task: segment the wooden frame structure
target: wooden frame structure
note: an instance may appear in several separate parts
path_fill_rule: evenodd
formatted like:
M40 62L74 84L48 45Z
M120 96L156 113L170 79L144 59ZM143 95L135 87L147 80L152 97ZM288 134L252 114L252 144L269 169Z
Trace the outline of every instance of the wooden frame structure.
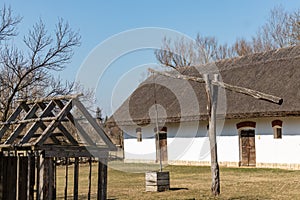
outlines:
M107 183L107 163L109 151L115 151L116 147L96 121L90 114L79 100L79 95L64 96L38 99L30 101L26 100L19 101L17 106L6 122L0 123L0 199L14 200L17 199L56 199L56 160L63 158L66 160L66 178L68 174L68 162L70 158L74 159L74 179L73 198L78 200L78 194L79 158L82 157L88 158L90 162L92 157L98 161L98 176L97 199L106 199ZM65 200L67 197L67 183L66 181L65 192ZM90 199L90 189L88 196Z

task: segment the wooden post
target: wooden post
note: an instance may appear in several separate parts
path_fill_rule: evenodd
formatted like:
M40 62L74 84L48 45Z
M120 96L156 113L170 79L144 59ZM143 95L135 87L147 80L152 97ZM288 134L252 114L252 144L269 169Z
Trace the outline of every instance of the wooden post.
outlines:
M107 198L107 158L102 158L104 159L99 158L98 165L98 187L97 196L97 200L106 200Z
M4 173L4 162L3 155L4 154L0 153L0 199L3 199L3 192L4 182L3 178L4 174L3 171Z
M29 156L19 156L18 154L18 165L17 174L18 178L17 187L17 199L20 200L27 200L29 196L27 196L28 194L28 180L29 176L28 175L30 171L28 170L29 166Z
M65 192L64 196L65 200L67 200L68 192L68 169L69 161L68 157L65 158L66 160L65 175Z
M42 162L41 167L40 169L42 173L40 175L40 197L45 200L52 199L53 199L54 178L53 163L53 158L47 157L41 159Z
M216 131L216 115L218 92L218 86L214 85L211 84L211 81L208 75L209 74L204 74L203 76L206 83L206 90L208 102L207 108L208 112L209 124L209 137L210 143L211 163L212 183L211 188L212 194L216 196L220 194L220 188L219 169L217 155ZM214 76L214 81L218 81L218 76L216 73Z
M79 158L77 157L75 157L74 168L74 190L73 192L74 200L78 200L78 185L79 169Z
M91 178L92 174L92 160L90 156L89 161L89 169L88 184L88 200L92 199L91 198L91 183L92 179L91 181L92 177Z
M28 169L27 190L27 200L33 200L34 198L34 192L35 176L35 157L34 152L30 152L29 154L28 152Z
M40 159L40 155L38 151L37 153L36 161L37 159L36 164L37 173L36 180L36 200L40 200L40 173L41 175L40 170L40 164L41 166Z

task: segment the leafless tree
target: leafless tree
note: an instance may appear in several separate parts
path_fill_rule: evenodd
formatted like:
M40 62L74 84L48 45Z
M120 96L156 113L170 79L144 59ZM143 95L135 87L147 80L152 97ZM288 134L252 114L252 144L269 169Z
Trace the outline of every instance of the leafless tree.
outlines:
M289 29L289 34L291 45L295 45L300 44L300 9L298 9L298 10L289 15L288 23Z
M248 54L253 53L253 48L251 43L246 41L246 40L242 38L243 39L237 39L232 48L233 48L234 51L237 56L243 56Z
M249 42L244 39L237 39L232 48L236 55L240 56L254 53L258 52L262 52L285 47L296 45L300 43L300 9L292 13L287 12L283 7L274 7L270 12L269 16L265 24L259 28L256 34Z
M194 41L190 41L183 38L175 41L171 41L170 39L164 38L161 49L156 51L155 52L156 57L159 62L164 66L175 68L186 67L194 65L204 64L218 60L227 58L233 55L233 51L228 48L227 44L223 45L218 44L216 37L202 36L199 33Z
M159 50L155 51L155 54L158 61L165 66L169 67L174 68L189 66L191 65L196 56L195 48L193 44L191 42L187 41L183 38L180 39L176 41L172 41L169 39L165 38L163 39L162 48Z
M29 32L23 39L25 45L27 49L22 51L12 44L7 42L10 38L17 35L17 26L21 21L21 17L14 17L10 8L5 7L1 10L0 35L1 48L0 59L0 93L0 109L2 114L1 118L2 122L6 120L12 107L13 101L17 98L22 98L44 96L69 93L73 87L72 83L64 84L59 80L54 80L53 75L49 72L63 70L72 58L74 46L75 47L80 45L80 36L70 28L69 24L60 19L57 24L53 36L48 32L45 25L41 20L35 24Z
M17 35L17 31L16 27L21 21L21 17L17 16L12 16L12 12L11 8L7 8L5 5L1 11L0 37L0 42L6 40L10 39L12 36L16 36Z

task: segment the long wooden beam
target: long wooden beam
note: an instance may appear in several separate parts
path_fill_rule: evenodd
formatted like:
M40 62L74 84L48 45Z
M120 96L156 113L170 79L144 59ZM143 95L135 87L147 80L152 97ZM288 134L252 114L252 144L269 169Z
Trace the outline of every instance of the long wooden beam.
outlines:
M8 117L7 123L1 123L0 125L3 125L0 130L0 140L8 129L9 129L10 125L9 123L12 121L14 121L18 116L21 113L22 109L22 102L14 111L9 118Z
M70 113L66 113L68 114L66 115L69 120L75 129L78 130L78 135L79 133L80 137L83 141L84 142L88 145L96 145L95 143L86 132L78 122L75 122L73 115L69 112ZM60 100L54 100L55 104L61 109L65 108L64 107L64 103Z
M241 93L255 98L271 102L277 104L281 105L283 103L283 99L279 97L268 94L258 91L247 88L232 85L219 81L212 80L211 84L214 85L216 85L223 88L237 93ZM205 83L204 79L203 78L185 75L179 74L173 74L166 72L162 72L154 70L150 68L148 70L153 73L155 73L164 76L176 79L180 79L198 82L201 83Z
M23 130L26 126L26 123L22 123L18 125L18 126L5 142L4 144L12 144L13 142ZM30 110L29 110L24 118L24 120L32 120L30 119L34 116L38 109L39 108L37 104L36 104L32 106Z
M22 102L28 104L38 103L43 102L57 100L68 100L77 98L81 96L83 96L83 94L81 93L79 94L69 95L57 96L53 97L39 98L31 100L26 100L28 99L22 100L23 99L17 101L19 102Z
M101 138L105 143L112 151L116 151L117 150L116 147L111 140L106 134L103 129L102 129L91 115L86 109L80 101L76 99L73 99L73 102L80 111L85 117L91 125L96 131L100 136Z

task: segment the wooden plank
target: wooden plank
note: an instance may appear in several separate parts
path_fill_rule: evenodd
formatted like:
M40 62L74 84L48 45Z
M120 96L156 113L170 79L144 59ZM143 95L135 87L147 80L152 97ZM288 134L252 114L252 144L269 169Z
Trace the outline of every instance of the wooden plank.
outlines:
M106 154L95 151L93 152L86 151L76 152L71 152L55 151L48 151L50 152L45 152L45 157L58 157L56 158L71 157L69 158L74 157L74 158L78 157L98 157L105 158L106 156Z
M107 158L99 158L98 165L98 187L97 196L97 200L100 200L107 199Z
M7 120L5 124L1 127L0 132L0 139L2 138L5 133L9 128L10 127L9 123L12 121L14 121L21 112L23 110L22 107L22 102L13 112L9 118Z
M42 195L43 199L53 199L54 180L53 160L53 158L43 158L43 163L42 167L43 175L40 177L43 179L42 190Z
M148 185L150 186L146 186L146 191L149 192L161 192L166 191L170 189L169 186L165 185L159 186L155 185L157 186Z
M146 180L156 181L159 180L168 180L169 178L169 172L147 172L145 176L146 178Z
M39 153L37 151L36 166L37 171L36 174L37 174L36 177L36 200L40 200L41 199L40 196L40 184L41 168L41 157Z
M18 181L18 199L21 200L27 200L28 182L28 157L22 156L20 157L18 157L19 166L18 175Z
M65 105L64 104L61 100L54 100L54 103L62 110L63 109ZM67 116L69 120L73 123L74 123L74 119L72 114L71 113L67 113Z
M81 96L82 96L84 95L80 93L80 94L69 95L57 96L52 97L40 98L33 100L17 100L20 102L28 104L32 104L37 103L50 101L57 100L68 100L77 98Z
M283 103L283 99L279 97L277 97L273 95L266 94L258 91L247 88L236 86L231 85L223 82L221 82L218 80L214 80L210 83L213 85L221 87L231 91L244 94L255 98L258 99L264 100L273 103L281 105ZM190 76L179 74L171 74L167 72L161 72L151 69L147 69L151 72L168 77L173 78L186 80L195 81L201 83L205 83L205 82L204 78Z
M92 126L101 137L102 139L105 143L112 151L116 151L117 149L116 147L111 140L106 134L103 130L98 124L95 120L85 108L81 102L76 99L73 100L73 101L76 106L81 112Z
M57 125L59 130L62 131L62 132L67 139L73 144L78 144L77 140L72 136L64 126L60 123ZM47 107L46 106L45 103L42 102L38 104L43 110ZM46 126L42 123L41 122L41 126L43 129L44 131L46 128ZM64 106L62 102L61 103L59 107L60 107L62 110ZM54 115L51 111L49 114L50 117L54 117ZM56 104L58 103L55 103L56 101L53 102ZM68 113L67 116L69 115Z
M66 159L65 172L65 188L64 195L64 199L67 200L68 192L68 172L69 162L69 158L68 157L64 158Z
M74 167L74 183L73 194L74 198L73 198L74 200L78 200L78 188L79 180L78 182L79 178L79 158L77 157L75 158Z
M57 158L53 157L53 164L54 170L53 168L54 174L54 188L53 191L54 189L53 194L53 199L56 199L57 185Z
M68 131L60 122L57 126L60 131L62 131L63 135L68 139L68 141L74 145L78 144L78 142Z
M92 178L92 160L93 159L89 158L89 168L88 183L88 200L92 199L91 198L91 192Z
M3 178L4 172L4 161L2 153L0 155L0 199L4 199L3 198L4 193L3 195L4 190L3 192L4 182Z
M41 123L38 121L34 123L29 129L20 141L19 143L22 144L27 143L30 139L35 133L38 128L39 128ZM49 115L52 111L55 106L56 105L52 102L50 102L47 106L43 111L44 112L42 112L40 117L45 117ZM43 128L45 128L44 126Z
M3 157L4 159L4 183L3 199L8 200L14 200L16 199L17 185L17 157L15 156L11 157Z
M83 141L84 142L88 144L89 145L97 145L94 142L89 136L78 122L75 122L73 115L70 112L69 114L68 112L67 117L75 129L79 131L80 137ZM64 105L60 100L56 100L55 102L59 107L59 108L63 109Z
M78 133L81 139L85 144L85 145L96 146L95 142L94 142L82 127L78 122L76 123L74 122L73 126L80 132Z
M69 101L65 106L59 113L57 116L57 121L55 120L52 121L44 131L40 137L37 140L34 144L35 145L39 146L43 144L44 142L49 136L54 129L55 129L59 122L57 122L60 120L64 118L67 113L69 113L72 108L72 100L69 100Z
M12 144L17 137L23 130L26 126L28 124L24 123L20 123L22 124L19 124L12 134L10 136L4 143L5 144ZM35 114L38 109L39 108L37 104L35 104L28 112L22 121L28 120L32 118Z
M34 193L35 177L35 157L33 152L29 154L28 159L28 177L27 181L28 179L27 188L28 188L27 193L28 200L33 200L34 198Z
M163 185L169 185L170 184L170 180L168 179L164 180L156 180L154 181L150 180L146 180L146 184L147 186L152 185L160 185L158 186Z
M47 122L57 119L56 117L45 117L41 118L38 118L28 119L13 121L9 123L11 125L18 124L22 125L35 122Z

